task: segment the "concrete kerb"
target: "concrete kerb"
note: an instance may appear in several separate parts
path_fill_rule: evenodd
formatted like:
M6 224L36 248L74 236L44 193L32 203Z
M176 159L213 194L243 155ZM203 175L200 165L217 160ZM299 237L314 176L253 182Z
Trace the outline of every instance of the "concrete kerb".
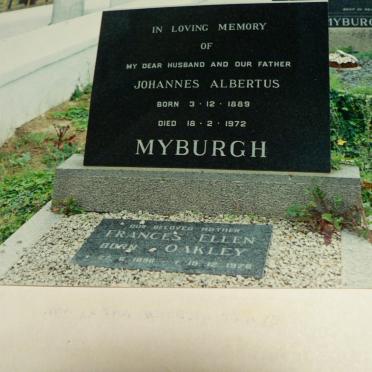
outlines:
M342 286L346 288L372 288L372 245L366 240L356 236L347 231L343 231L341 239L342 255Z
M7 271L16 263L26 250L31 249L34 244L46 233L47 233L54 224L60 221L63 216L51 212L51 202L49 202L27 222L23 225L0 246L0 278L4 277Z

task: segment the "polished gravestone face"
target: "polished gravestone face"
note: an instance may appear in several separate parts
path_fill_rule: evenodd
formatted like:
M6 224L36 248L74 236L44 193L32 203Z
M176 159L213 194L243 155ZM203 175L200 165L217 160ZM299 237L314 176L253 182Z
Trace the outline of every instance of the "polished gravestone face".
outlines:
M372 27L372 0L329 0L329 23L330 27Z
M97 227L72 260L76 263L83 266L99 266L113 268L138 269L146 270L191 273L201 273L219 275L234 275L262 277L268 249L271 241L272 226L266 225L250 225L199 223L191 223L164 221L147 221L104 219Z
M330 172L330 166L328 48L327 3L305 2L206 6L128 10L104 12L94 82L85 158L85 165L233 169Z

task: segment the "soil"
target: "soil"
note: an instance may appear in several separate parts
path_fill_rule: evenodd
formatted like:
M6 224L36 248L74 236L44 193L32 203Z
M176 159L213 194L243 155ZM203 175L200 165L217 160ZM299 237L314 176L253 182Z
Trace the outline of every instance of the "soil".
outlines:
M17 140L18 139L29 133L44 133L50 135L51 142L56 137L56 133L53 124L64 124L69 125L71 121L65 120L53 119L53 113L67 110L72 107L81 106L81 102L70 101L62 104L53 108L45 113L30 121L26 123L20 127L16 129L15 134L0 147L0 152L19 152L16 146ZM76 132L74 133L76 136L74 142L78 144L84 145L86 133L84 132ZM37 150L38 146L34 148L30 148L30 150Z
M58 112L65 111L72 107L89 105L89 100L87 99L77 101L69 101L53 108L44 114L28 122L22 126L16 129L15 134L0 147L0 155L5 154L9 155L16 154L21 155L25 153L29 153L32 159L29 165L34 169L46 169L43 160L49 146L54 146L57 138L56 132L53 125L58 123L67 125L72 124L67 120L61 120L53 118L53 113ZM70 129L68 133L68 137L75 136L71 142L80 148L84 148L86 137L86 131L81 132L74 129L72 125L70 125ZM46 134L44 143L39 144L33 142L25 143L21 140L29 133L42 133ZM6 174L10 175L17 173L22 170L15 167L7 167Z

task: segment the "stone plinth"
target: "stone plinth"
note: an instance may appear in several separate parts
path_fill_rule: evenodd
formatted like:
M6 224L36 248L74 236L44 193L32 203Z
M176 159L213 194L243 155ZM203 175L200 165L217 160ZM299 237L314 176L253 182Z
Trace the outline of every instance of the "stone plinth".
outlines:
M86 211L109 212L116 212L124 210L131 212L144 211L161 214L166 214L187 211L199 212L210 215L225 214L247 214L251 213L263 216L284 217L288 207L296 203L305 203L308 197L306 191L318 185L329 197L341 196L347 208L361 203L361 194L360 177L358 168L349 166L330 173L310 173L258 171L190 169L151 168L103 167L83 166L83 155L74 155L60 166L57 170L54 190L53 203L55 204L69 197L74 198Z

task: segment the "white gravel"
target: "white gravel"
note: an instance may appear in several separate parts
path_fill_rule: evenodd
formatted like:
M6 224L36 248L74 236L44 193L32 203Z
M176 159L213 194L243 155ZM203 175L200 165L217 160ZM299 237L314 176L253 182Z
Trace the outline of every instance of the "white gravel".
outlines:
M0 284L11 285L75 286L166 287L256 287L279 288L341 288L341 244L339 235L335 235L331 244L327 246L320 234L310 231L305 224L283 220L273 220L249 216L226 216L211 217L188 213L166 216L154 215L139 212L135 214L123 212L118 214L104 214L90 213L64 218L47 233L30 249L25 253L0 282ZM260 279L214 275L174 273L94 267L81 267L70 262L71 259L102 218L111 218L165 220L192 222L196 221L246 224L250 223L273 224L273 240L267 258L264 276Z

